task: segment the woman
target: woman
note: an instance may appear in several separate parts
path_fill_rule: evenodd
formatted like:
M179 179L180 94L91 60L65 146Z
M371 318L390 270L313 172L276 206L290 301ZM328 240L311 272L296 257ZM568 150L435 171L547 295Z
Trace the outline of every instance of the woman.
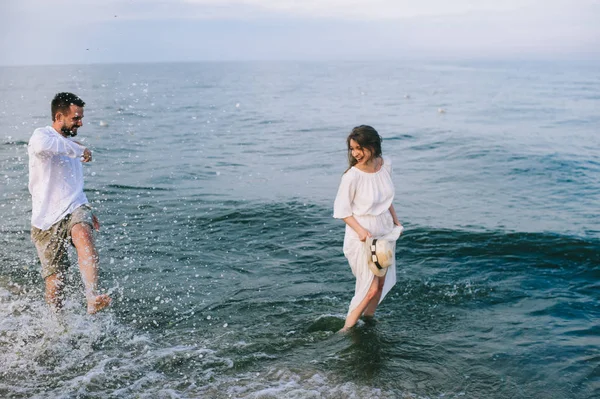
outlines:
M370 253L365 242L372 238L391 241L393 254L395 254L395 242L401 234L403 228L397 217L393 204L394 194L394 187L391 176L391 160L382 157L381 138L372 126L361 125L353 129L347 139L349 167L343 175L334 204L334 217L345 220L346 227L343 250L356 279L355 295L352 299L342 332L354 326L360 317L372 318L378 305L396 282L395 256L392 256L392 262L383 276L376 276L368 266Z

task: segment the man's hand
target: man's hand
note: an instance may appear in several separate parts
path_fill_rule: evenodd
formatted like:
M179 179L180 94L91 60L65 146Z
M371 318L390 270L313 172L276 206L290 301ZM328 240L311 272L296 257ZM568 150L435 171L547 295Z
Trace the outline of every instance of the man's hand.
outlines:
M84 148L84 150L83 154L81 158L81 161L85 163L92 161L92 153L88 148Z

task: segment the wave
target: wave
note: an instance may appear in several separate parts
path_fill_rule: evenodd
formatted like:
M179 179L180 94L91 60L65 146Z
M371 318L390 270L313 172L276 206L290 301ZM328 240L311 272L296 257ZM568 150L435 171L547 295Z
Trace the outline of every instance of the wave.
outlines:
M268 246L271 239L279 241L284 237L288 245L318 246L337 245L343 240L344 230L343 222L333 219L331 208L322 204L293 200L285 202L238 201L234 200L208 200L205 196L198 195L182 200L147 197L120 210L120 214L127 214L129 218L147 223L153 216L152 230L167 237L184 233L193 240L194 232L208 227L224 236L223 240L236 242L259 239L258 246ZM550 232L524 232L486 229L477 227L449 229L406 224L405 231L398 245L398 249L408 253L425 254L429 257L502 257L506 260L517 259L539 259L538 268L552 264L585 264L596 268L600 263L600 239L592 236L576 236ZM111 189L127 191L172 191L164 188L110 184ZM167 220L179 220L176 226L169 227Z
M118 184L107 184L106 187L115 189L120 190L131 191L129 190L138 191L172 191L171 189L151 186L153 187L147 186L134 186ZM98 191L102 192L101 190ZM109 193L108 190L107 193Z
M562 262L581 262L600 265L600 240L595 238L585 238L568 236L552 233L511 232L499 231L478 231L420 228L408 228L405 232L405 239L410 241L410 247L426 250L432 256L455 256L459 257L474 256L502 256L526 259L532 257L539 258L547 258Z
M4 142L5 147L6 146L17 147L17 146L19 147L28 145L28 142L26 141L20 140L17 140L13 141L8 141Z
M492 230L480 228L464 229L447 229L424 226L414 226L407 224L401 241L401 246L409 246L414 249L426 250L433 255L444 255L469 256L486 255L495 256L501 254L513 256L520 254L524 256L544 255L567 262L596 262L600 264L600 239L592 237L581 237L548 232L527 232ZM191 217L192 223L208 223L225 228L229 225L234 225L258 223L278 227L283 231L295 230L295 234L300 234L303 228L310 228L325 226L332 229L326 236L343 236L343 223L332 218L332 210L319 204L300 201L278 202L239 202L235 201L215 202L205 202L200 200L188 203L195 206L199 203L212 208L212 213Z

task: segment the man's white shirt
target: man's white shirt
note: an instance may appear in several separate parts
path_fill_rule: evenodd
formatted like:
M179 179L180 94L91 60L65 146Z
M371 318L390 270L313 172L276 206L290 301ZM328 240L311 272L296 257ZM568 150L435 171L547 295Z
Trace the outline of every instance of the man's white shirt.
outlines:
M88 200L83 191L84 184L82 160L84 147L61 135L51 126L35 130L28 144L29 166L29 190L32 196L32 214L31 225L42 230L46 230L82 205L87 204Z

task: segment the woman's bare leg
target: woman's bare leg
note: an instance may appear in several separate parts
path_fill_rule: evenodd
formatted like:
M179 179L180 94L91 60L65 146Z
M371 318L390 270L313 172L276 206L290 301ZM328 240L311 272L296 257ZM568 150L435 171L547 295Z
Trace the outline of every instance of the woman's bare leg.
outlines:
M380 300L383 291L383 287L385 282L386 275L379 277L379 284L378 289L376 294L369 302L363 314L364 316L369 317L373 317Z
M381 292L379 289L380 284L379 283L380 277L375 276L370 286L367 294L357 307L349 313L346 319L344 327L339 331L344 332L354 326L360 317L374 297L381 297Z

